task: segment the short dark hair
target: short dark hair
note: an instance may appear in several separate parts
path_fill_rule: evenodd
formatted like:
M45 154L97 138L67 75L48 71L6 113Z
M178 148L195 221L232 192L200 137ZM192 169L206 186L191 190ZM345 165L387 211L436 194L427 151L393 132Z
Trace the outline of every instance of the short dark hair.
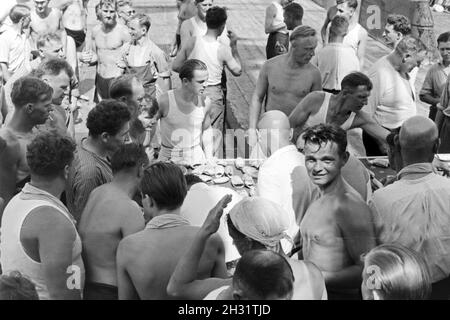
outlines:
M300 4L293 2L284 7L284 12L288 15L292 17L294 19L300 21L302 21L304 13L304 9L303 8Z
M59 33L55 32L56 33L48 33L40 35L36 41L36 45L38 49L42 48L43 47L48 43L52 41L56 42L60 42L62 45L62 41L61 36Z
M193 79L195 70L207 70L207 65L203 62L201 60L195 59L190 59L186 61L185 61L182 66L179 73L179 76L181 80L185 79L189 80L189 81Z
M250 250L245 253L238 262L233 278L233 285L237 285L249 293L249 298L264 300L278 298L292 297L293 289L294 277L292 269L286 259L279 254L275 252L267 250Z
M394 31L399 32L404 36L409 35L411 32L411 25L410 21L406 16L398 14L392 14L387 16L387 24L392 25L394 30Z
M76 148L76 144L70 137L59 134L55 132L45 132L37 135L27 147L26 159L32 174L48 178L53 178L59 175L67 165L70 165L73 160Z
M194 174L187 174L186 173L185 178L187 185L188 189L189 188L198 183L202 183L204 181L201 178Z
M0 300L39 300L39 297L36 288L35 284L30 280L17 271L13 271L7 275L6 274L0 275Z
M403 37L403 38L397 45L395 49L395 52L401 55L406 53L413 54L428 50L426 45L423 42L423 41L410 35L407 35Z
M147 195L154 200L159 209L172 210L178 209L182 205L187 193L187 187L185 178L181 169L175 164L160 162L158 162L151 165L145 170L141 185L141 190L144 195Z
M121 145L111 158L111 167L114 174L126 170L132 169L141 166L149 164L149 159L145 151L145 149L142 145L134 143L129 144L125 144Z
M347 145L347 136L346 131L339 127L333 124L320 124L312 127L307 128L303 134L303 138L305 142L305 144L310 143L321 145L328 142L333 142L337 144L340 156L342 156L346 153Z
M217 29L223 26L226 22L228 17L227 18L227 13L225 8L217 6L213 6L213 7L207 10L205 19L206 23L208 29Z
M53 89L48 84L41 80L35 77L27 76L20 78L14 82L11 93L11 98L13 103L16 108L25 106L27 104L40 102L51 99L53 94Z
M317 35L317 31L313 28L309 26L305 25L301 25L301 26L296 27L293 31L290 36L290 42L292 42L299 38L315 37Z
M352 8L356 10L358 6L358 1L356 0L347 0L344 2L348 4L346 5L350 8Z
M132 87L132 83L133 79L137 79L136 75L130 74L126 74L116 78L111 82L109 90L110 97L113 99L118 99L122 97L128 97L132 95L133 93Z
M151 26L151 20L149 15L142 13L137 13L131 17L128 22L129 22L133 21L137 19L141 27L144 26L148 32Z
M27 6L23 4L17 4L11 8L9 15L10 19L14 24L16 24L23 18L29 14L30 14L30 8Z
M337 36L345 35L348 31L349 26L349 22L346 17L341 16L337 15L332 19L330 29L330 34Z
M127 105L119 101L115 100L107 99L102 101L93 108L89 113L87 119L86 125L89 130L89 135L94 137L98 137L103 133L107 133L110 135L116 135L124 125L124 124L130 120L131 116L129 111Z
M58 76L63 70L67 74L69 78L72 78L74 74L73 70L69 63L65 59L57 58L52 58L44 60L39 66L34 70L29 74L40 79L45 75Z
M438 43L450 42L450 30L449 32L445 32L439 35L438 39L437 40L438 45L440 44Z
M369 91L371 91L373 87L373 85L371 81L368 76L361 72L353 72L345 76L341 82L341 87L342 89L346 88L355 89L359 86L366 86Z

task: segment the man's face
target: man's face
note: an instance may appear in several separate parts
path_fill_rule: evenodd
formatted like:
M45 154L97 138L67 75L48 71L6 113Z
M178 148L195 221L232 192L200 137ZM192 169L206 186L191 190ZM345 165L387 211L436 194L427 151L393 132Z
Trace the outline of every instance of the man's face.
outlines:
M393 47L394 47L396 43L397 43L402 39L402 35L401 33L394 30L394 25L390 24L386 24L383 34L383 37L386 43L387 44Z
M297 25L296 26L295 21L291 15L285 12L283 14L284 18L284 22L286 25L288 30L293 30Z
M108 138L106 142L108 150L111 152L114 152L119 149L119 147L123 145L123 144L130 143L131 139L130 135L129 134L130 126L128 120L122 127L116 135L112 136L108 136Z
M52 41L47 42L43 48L42 46L39 50L42 58L47 59L58 58L65 59L65 55L64 55L62 43L60 41L56 41L50 40Z
M328 142L320 145L309 142L305 144L304 152L305 154L305 163L308 174L313 183L321 188L325 188L335 181L340 176L341 168L346 164L346 156L339 155L338 146L335 142Z
M126 22L128 22L135 13L135 11L129 4L122 6L119 8L118 9L118 15Z
M135 79L133 79L132 88L133 93L128 102L129 108L131 109L130 112L132 116L132 118L137 118L141 111L145 109L147 105L145 97L145 91L143 86L140 82Z
M206 15L207 10L211 8L213 5L213 0L204 0L204 1L197 4L198 12L200 16L205 17Z
M36 11L38 13L45 13L47 9L49 4L49 0L34 0Z
M438 47L439 51L444 63L450 63L450 41L448 42L440 42L438 45Z
M49 84L53 89L52 103L55 105L61 105L63 101L66 94L67 94L70 87L70 78L65 71L61 71L59 75L55 76L51 75L45 75L42 77L42 81L43 80Z
M208 81L208 72L205 70L194 70L193 76L192 80L187 82L187 86L191 92L197 95L203 95L205 90L206 84L207 79Z
M141 26L137 18L133 20L128 22L128 27L131 38L135 41L140 40L146 33L146 28L143 26Z
M311 36L311 37L298 38L292 41L292 52L295 62L302 65L309 63L315 54L315 50L317 46L318 41L316 37Z
M101 9L101 13L102 23L106 26L110 26L115 24L116 20L117 13L114 7L109 5L104 5Z
M50 113L53 109L52 104L52 99L41 99L40 101L33 104L32 105L32 111L30 114L30 116L36 125L40 124L44 124L48 119L50 115Z
M349 7L347 2L343 2L343 3L337 5L337 15L342 16L348 19L349 21L353 16L355 11L353 8Z
M367 106L369 96L371 91L365 86L361 85L354 89L346 89L346 98L348 102L351 107L351 111L354 112L360 111L366 104Z

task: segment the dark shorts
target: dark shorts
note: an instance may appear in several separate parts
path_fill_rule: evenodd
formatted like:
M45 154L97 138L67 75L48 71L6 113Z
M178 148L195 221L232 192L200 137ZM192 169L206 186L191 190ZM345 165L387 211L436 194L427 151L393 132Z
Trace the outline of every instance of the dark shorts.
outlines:
M73 38L75 42L77 48L81 47L84 43L86 38L86 34L84 30L81 30L77 31L66 28L65 28L67 35Z
M96 88L96 93L94 97L94 102L99 102L97 98L97 93L101 98L102 99L109 99L110 97L109 91L111 83L115 78L104 78L97 73L96 76L95 82Z
M85 284L83 298L85 300L118 300L118 288L114 286L106 284L90 282L86 282Z
M267 59L270 59L281 54L286 53L289 47L289 35L287 34L282 33L278 32L274 32L269 35L266 47L266 53ZM282 52L278 46L277 48L277 42L285 48L286 52Z
M443 115L444 119L443 120L439 131L440 143L438 153L450 153L450 117Z

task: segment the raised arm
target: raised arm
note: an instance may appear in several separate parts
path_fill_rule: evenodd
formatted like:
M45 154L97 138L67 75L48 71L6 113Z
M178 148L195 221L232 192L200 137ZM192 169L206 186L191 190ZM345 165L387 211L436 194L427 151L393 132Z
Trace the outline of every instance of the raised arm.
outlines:
M360 63L360 69L363 70L363 68L365 60L366 45L367 45L368 34L366 30L364 29L362 29L360 33L360 42L359 42L357 55L359 59Z
M256 129L259 118L264 100L266 97L268 90L269 83L268 78L267 61L262 67L257 81L255 90L253 94L249 112L249 129Z
M230 279L211 278L200 280L196 280L200 259L205 249L206 244L209 238L218 230L220 223L220 219L223 213L223 210L231 200L231 195L225 195L209 213L203 225L197 234L190 248L180 259L170 279L167 289L168 294L176 298L181 299L201 300L212 291L221 287L232 284Z
M242 65L241 60L237 47L237 37L234 33L230 31L229 33L230 41L230 46L228 47L224 46L222 50L218 51L224 53L224 57L223 59L225 64L231 73L235 76L240 76L242 73Z
M321 29L321 34L322 42L324 45L327 41L326 37L328 26L331 21L330 17L332 12L332 9L334 8L330 8L327 13L324 23Z
M188 58L192 51L193 50L196 39L196 37L191 37L186 43L184 46L182 46L177 55L172 65L172 70L176 72L179 72L181 68L184 63Z
M180 39L181 45L179 46L183 47L188 40L189 40L192 35L190 27L191 22L188 20L186 20L182 22L180 28Z

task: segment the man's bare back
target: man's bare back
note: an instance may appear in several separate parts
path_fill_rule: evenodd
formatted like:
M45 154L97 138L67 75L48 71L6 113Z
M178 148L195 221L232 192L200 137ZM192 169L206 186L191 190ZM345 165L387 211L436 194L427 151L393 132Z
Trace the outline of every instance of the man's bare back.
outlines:
M71 4L69 4L63 12L62 18L63 26L68 29L78 31L86 29L86 12L84 8L81 0L73 0Z
M117 63L120 59L122 46L127 42L130 41L130 36L127 28L121 24L117 24L110 32L105 33L101 25L96 26L93 30L92 35L98 58L98 74L105 78L111 78L120 76L122 74L122 70L117 65Z
M266 111L275 110L279 110L284 112L288 116L302 99L312 91L321 90L321 77L318 69L309 63L299 68L294 69L288 65L288 55L281 55L266 62L261 71L262 75L266 80L267 89L266 98Z
M198 227L188 226L180 226L161 230L155 229L148 229L128 237L119 244L118 255L119 299L129 299L133 298L166 300L171 298L167 293L166 289L170 278L180 258L190 247L199 229ZM203 279L213 277L224 277L226 273L224 261L224 251L223 244L219 236L215 236L210 239L201 258L197 274L197 279ZM123 296L121 278L125 273L131 281L134 288L139 297Z

